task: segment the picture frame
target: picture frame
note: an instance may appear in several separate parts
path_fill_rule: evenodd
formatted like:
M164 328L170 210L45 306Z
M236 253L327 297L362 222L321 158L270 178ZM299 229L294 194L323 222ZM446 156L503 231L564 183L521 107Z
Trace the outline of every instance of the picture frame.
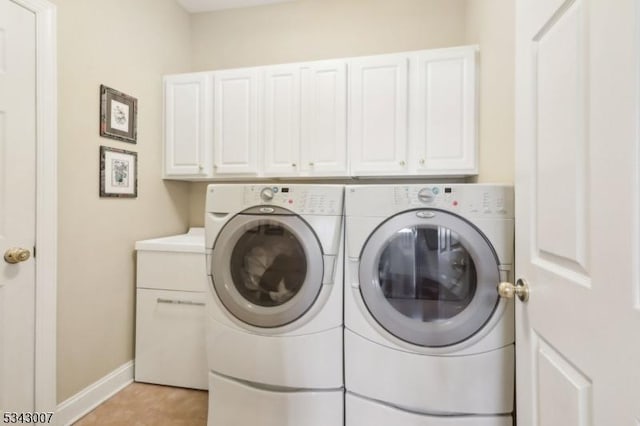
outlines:
M107 86L101 84L100 89L100 136L106 137L125 142L137 144L137 99Z
M99 193L100 197L137 198L137 153L130 151L103 146L100 146L100 189Z

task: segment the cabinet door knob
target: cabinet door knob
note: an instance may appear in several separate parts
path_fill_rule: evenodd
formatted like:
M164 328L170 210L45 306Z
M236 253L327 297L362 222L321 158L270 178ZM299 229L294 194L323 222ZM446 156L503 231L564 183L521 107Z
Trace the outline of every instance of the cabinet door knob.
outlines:
M204 168L203 165L199 164L198 167L198 168L201 172Z
M425 164L425 160L424 159L420 159L419 162L422 166L423 165Z
M406 164L407 163L403 160L404 161L400 161L399 164L401 166L405 166Z
M296 163L292 163L292 167L296 167L297 166Z
M309 162L309 166L314 166L314 162Z

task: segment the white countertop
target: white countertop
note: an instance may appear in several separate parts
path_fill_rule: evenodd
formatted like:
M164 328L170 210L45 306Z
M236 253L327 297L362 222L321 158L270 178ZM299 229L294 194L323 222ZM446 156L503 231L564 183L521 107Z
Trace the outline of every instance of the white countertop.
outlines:
M205 249L204 228L190 228L188 232L184 234L152 239L137 241L135 245L135 250L150 251L188 252L195 253L205 253Z

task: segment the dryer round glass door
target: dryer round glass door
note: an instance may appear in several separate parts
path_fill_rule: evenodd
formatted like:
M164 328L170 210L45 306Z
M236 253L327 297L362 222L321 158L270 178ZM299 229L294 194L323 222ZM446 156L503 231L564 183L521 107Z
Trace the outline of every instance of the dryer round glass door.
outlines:
M301 218L288 214L269 215L240 214L229 221L219 235L213 248L212 261L213 285L218 296L228 311L241 321L257 327L278 327L294 321L303 315L314 303L322 287L323 269L323 260L321 246L314 232Z
M479 331L492 315L499 301L496 286L499 281L499 274L497 258L492 248L481 232L477 228L458 216L446 212L433 210L420 210L403 213L390 218L374 231L363 248L360 258L360 289L364 302L371 314L380 325L398 338L420 346L433 347L449 346L467 339Z

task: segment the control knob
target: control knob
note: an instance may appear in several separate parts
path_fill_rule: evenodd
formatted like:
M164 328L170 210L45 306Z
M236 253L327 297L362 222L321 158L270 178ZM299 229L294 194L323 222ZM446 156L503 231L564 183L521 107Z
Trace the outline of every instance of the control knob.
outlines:
M260 196L263 201L269 201L273 200L274 196L274 192L272 188L270 188L266 187L268 188L263 188L260 193Z
M435 197L432 190L429 188L424 188L420 190L418 194L418 198L421 202L426 203L431 203L433 202Z

